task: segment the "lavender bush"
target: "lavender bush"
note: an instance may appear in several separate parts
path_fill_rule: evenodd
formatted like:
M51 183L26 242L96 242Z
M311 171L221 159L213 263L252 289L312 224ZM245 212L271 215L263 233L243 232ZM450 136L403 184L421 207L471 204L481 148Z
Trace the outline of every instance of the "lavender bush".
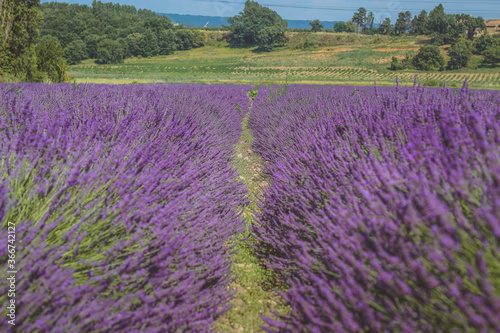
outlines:
M129 86L2 84L0 96L0 201L1 239L7 240L7 222L16 223L17 326L3 325L12 332L208 332L216 317L226 311L232 294L229 288L233 237L244 230L244 222L237 212L245 202L246 189L236 180L237 174L230 165L230 156L241 131L240 122L248 105L247 88L235 86L187 86L133 85ZM6 272L7 246L2 242L0 249L0 269ZM1 285L0 304L4 310L7 305L7 286ZM236 103L245 111L239 114Z
M276 94L276 88L262 88L249 119L255 136L255 150L267 160L270 186L266 191L259 223L252 230L260 243L259 250L270 267L278 272L289 287L284 296L292 308L292 313L279 321L266 318L268 332L500 332L500 96L498 92L470 91L465 84L462 90L410 88L374 88L289 86L286 94Z

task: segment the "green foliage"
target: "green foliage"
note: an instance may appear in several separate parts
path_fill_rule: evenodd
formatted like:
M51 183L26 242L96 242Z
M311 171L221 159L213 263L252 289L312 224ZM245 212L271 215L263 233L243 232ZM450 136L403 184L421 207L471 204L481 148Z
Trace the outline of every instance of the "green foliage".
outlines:
M92 34L85 36L84 40L87 48L87 56L90 58L97 58L97 53L98 43L103 39L107 37L105 36L100 36L95 34Z
M134 33L129 35L128 35L125 40L126 40L128 47L128 51L130 55L134 56L138 56L143 54L141 47L142 44L143 46L143 41L145 37L144 34L140 33Z
M105 39L100 41L98 45L97 54L97 58L96 63L101 64L110 64L119 63L123 62L123 49L121 45L118 41L114 41L110 39Z
M202 31L198 30L192 30L193 38L193 47L196 48L205 46L206 42L206 37L204 33Z
M390 69L393 70L400 70L404 69L404 67L395 56L393 56L391 62Z
M412 58L412 64L416 69L421 70L426 70L426 71L430 70L434 71L435 70L443 70L445 61L438 46L431 45L421 47L417 54Z
M360 7L357 12L354 13L352 20L359 28L362 32L366 27L367 17L367 12L365 8L364 7Z
M10 75L25 80L31 81L37 75L35 42L39 34L38 26L41 22L41 17L38 10L39 0L5 0L0 2L0 75Z
M427 17L427 12L423 9L418 16L414 16L413 21L412 19L410 30L411 30L411 34L416 35L420 35L425 34L425 27L428 16Z
M38 71L45 74L49 81L56 83L67 82L68 78L66 72L67 63L63 55L64 52L61 43L54 37L46 36L41 39L36 48L36 54ZM40 81L40 77L39 73L34 81Z
M254 89L252 90L251 90L248 92L251 99L254 100L255 100L255 99L258 94L258 89Z
M159 32L158 40L158 44L159 54L162 55L168 55L173 53L178 48L176 42L176 35L174 31L172 30L163 30Z
M258 46L259 50L270 51L274 48L276 43L283 44L286 40L285 34L287 27L287 22L280 17L276 12L253 1L246 0L244 10L237 15L228 19L230 25L229 29L231 34L230 43L234 46L240 47L245 46Z
M98 54L98 44L107 39L118 42L121 46L123 54L122 58L133 56L152 57L160 54L165 55L173 53L177 48L176 40L174 34L174 27L170 19L164 15L160 15L148 10L137 9L133 6L108 3L103 3L99 1L93 1L91 6L52 2L41 4L44 20L41 31L42 35L56 36L65 48L76 41L84 41L86 45L86 53L88 58L98 58L99 62L119 61L119 52L115 50L113 57L109 51L106 56L103 50ZM68 61L71 65L86 58L76 60L75 53L83 54L83 53L67 51Z
M483 18L482 17L478 17L474 18L469 15L465 14L457 14L456 16L456 20L460 22L466 32L466 36L469 40L473 41L476 33L476 29L479 33L480 32L486 29L486 26Z
M447 66L451 69L459 69L467 66L472 56L472 43L468 40L462 37L459 41L452 45L449 52L450 60Z
M158 40L154 32L150 29L148 29L144 34L144 38L140 41L139 45L140 53L138 53L144 57L150 57L155 56L159 54L158 44Z
M354 32L352 33L356 32L356 24L351 20L350 20L346 22L347 30L346 32Z
M335 22L333 27L335 32L337 33L348 32L355 32L356 30L356 24L352 21L345 22L339 21L340 22Z
M475 54L479 54L481 55L485 52L487 48L494 46L500 46L500 35L496 35L492 36L486 31L485 33L474 40L473 45L473 51Z
M189 50L193 48L194 44L194 36L192 31L187 29L180 29L175 32L177 48L180 50Z
M411 12L407 11L405 12L401 12L398 14L398 18L395 24L394 30L397 35L402 35L406 34L407 30L409 30L411 26L411 22L412 18L411 16Z
M374 13L370 11L367 16L366 25L366 30L370 30L373 29L374 17Z
M87 59L88 57L87 50L87 46L84 41L78 40L76 41L72 41L64 50L64 56L66 59L68 64L71 65L77 64L81 62L81 60Z
M390 34L392 30L391 24L391 20L388 16L379 26L378 29L380 34L384 34L385 35Z
M426 35L432 36L435 45L454 44L459 40L462 35L465 35L469 40L473 40L477 29L479 32L485 28L484 18L480 17L474 18L466 14L456 14L458 15L445 14L443 5L441 4L433 9L429 14L428 18L425 21L423 31Z
M144 29L148 29L153 31L155 35L159 35L162 31L169 30L173 29L174 27L171 21L168 17L161 15L156 15L158 16L151 17L146 19L144 23Z
M484 62L491 65L495 65L500 64L500 45L494 45L496 46L491 46L486 49L483 54L484 54Z
M324 30L324 25L317 19L314 20L308 23L311 25L311 31L314 32L319 32Z
M347 26L346 22L340 21L339 22L335 22L333 26L333 30L338 33L347 32Z

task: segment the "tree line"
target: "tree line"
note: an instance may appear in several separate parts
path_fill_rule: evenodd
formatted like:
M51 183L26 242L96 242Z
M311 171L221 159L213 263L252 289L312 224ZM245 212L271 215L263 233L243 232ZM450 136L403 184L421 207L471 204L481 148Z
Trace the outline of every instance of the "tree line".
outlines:
M409 11L398 13L398 18L393 25L389 16L379 23L377 28L373 28L374 16L373 12L367 13L366 9L362 7L357 10L354 14L352 20L345 22L336 22L334 25L334 32L357 32L367 34L379 34L400 36L403 35L426 35L433 38L433 44L438 45L450 44L458 40L464 34L468 40L473 40L477 31L485 30L486 26L483 17L473 17L467 14L446 14L443 5L439 3L429 14L423 9L418 15L414 15Z
M204 46L206 38L204 32L174 25L169 18L145 9L137 9L133 6L93 1L91 6L53 2L40 4L40 0L0 0L0 76L14 76L22 80L38 82L48 81L57 82L67 81L66 65L74 65L86 59L95 59L98 64L120 63L127 57L147 57L172 54L176 50L184 50ZM422 48L416 56L400 60L393 58L391 69L415 68L420 69L444 69L444 60L436 46L451 43L449 69L464 68L473 53L483 55L485 62L494 65L500 63L500 37L486 34L476 37L476 32L485 29L484 18L461 14L452 15L444 13L444 8L440 3L428 15L425 10L414 16L408 11L400 13L394 25L388 17L374 28L374 14L362 7L357 10L350 21L335 23L331 32L353 32L365 34L404 35L426 35L432 38L433 45ZM228 25L223 28L229 31L228 40L232 47L243 47L256 46L259 51L271 51L276 47L287 45L287 23L278 13L251 0L247 0L242 12L228 19ZM310 22L312 32L324 31L325 27L318 19Z
M91 6L53 2L40 4L40 0L0 0L0 77L12 77L18 80L37 82L61 82L68 81L66 70L68 64L73 65L90 58L101 64L119 63L130 56L145 57L170 54L177 50L186 50L204 45L206 39L203 32L173 25L170 19L146 9L137 10L134 6L106 3L94 0Z
M94 0L91 6L83 5L51 2L42 4L41 11L44 19L41 28L41 36L52 39L60 44L64 50L64 56L70 65L76 64L83 60L90 58L101 64L119 63L129 57L147 57L172 54L176 50L185 50L203 46L205 42L205 36L203 32L174 26L170 19L163 15L159 15L149 10L143 9L137 10L134 6L109 3L104 3Z
M391 69L415 68L424 70L445 68L444 60L438 47L447 44L451 44L449 55L451 59L446 66L450 69L457 69L466 67L473 53L483 55L485 62L494 65L500 62L500 36L491 36L486 33L477 38L477 33L486 29L484 18L463 14L446 14L443 5L439 4L429 14L424 10L417 15L412 16L411 11L399 12L397 20L393 26L390 18L385 18L375 29L374 24L374 13L362 7L357 10L350 21L334 23L333 30L327 29L326 31L340 33L345 32L368 34L378 34L398 36L407 35L425 35L431 37L433 45L424 47L420 51L415 57L407 56L405 60L400 61L394 57ZM233 47L240 47L257 46L257 50L270 51L277 46L284 46L288 40L286 36L287 24L275 11L260 5L256 1L247 0L243 11L237 15L228 19L229 41ZM317 19L310 22L312 32L318 32L325 31L325 26Z

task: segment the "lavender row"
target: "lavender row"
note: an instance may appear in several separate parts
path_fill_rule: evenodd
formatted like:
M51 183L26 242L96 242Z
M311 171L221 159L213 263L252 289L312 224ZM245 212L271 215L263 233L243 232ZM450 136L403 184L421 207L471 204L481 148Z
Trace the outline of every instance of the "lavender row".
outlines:
M289 287L284 296L292 308L291 315L282 315L280 321L267 318L267 331L284 332L371 332L396 331L407 332L500 331L500 181L500 96L499 92L469 91L466 85L460 90L411 88L373 88L290 86L285 94L273 94L267 87L267 97L255 104L249 121L255 136L255 150L267 160L270 187L266 190L259 223L252 230L260 242L259 249L270 267L279 273Z
M247 88L232 86L185 86L133 85L129 86L16 84L0 86L0 139L1 165L0 202L1 238L7 240L7 222L16 224L16 282L17 326L3 325L13 332L160 332L209 331L215 319L228 309L230 298L232 239L244 229L244 222L237 212L245 202L246 189L236 180L237 174L230 164L232 148L239 138L241 117L234 103L245 105ZM0 247L1 270L7 267L7 245ZM0 291L0 305L5 309L7 305L7 288L4 284Z

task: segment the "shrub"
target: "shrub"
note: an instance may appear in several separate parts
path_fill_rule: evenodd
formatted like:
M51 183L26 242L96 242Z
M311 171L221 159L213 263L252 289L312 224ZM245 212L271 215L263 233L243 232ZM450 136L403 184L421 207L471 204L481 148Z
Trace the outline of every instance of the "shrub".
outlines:
M390 67L391 70L400 70L404 69L404 67L394 55L392 58L392 59Z
M445 61L438 46L430 45L426 46L422 46L419 50L417 54L413 57L412 62L413 65L416 69L429 71L430 70L443 70L444 68Z

